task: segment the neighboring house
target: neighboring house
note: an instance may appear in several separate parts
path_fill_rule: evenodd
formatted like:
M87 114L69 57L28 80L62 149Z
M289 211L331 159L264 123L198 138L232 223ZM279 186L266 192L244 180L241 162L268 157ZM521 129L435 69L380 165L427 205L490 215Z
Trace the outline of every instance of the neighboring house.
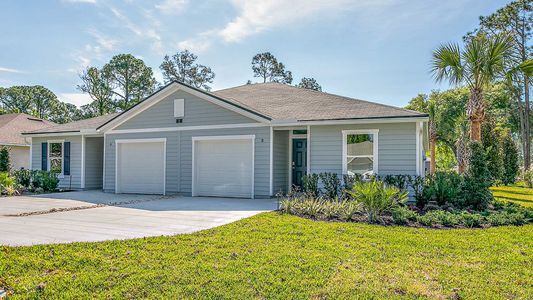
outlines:
M27 169L30 167L30 139L22 136L22 132L31 131L46 128L56 124L45 120L44 120L22 113L14 113L8 114L0 115L0 147L4 146L8 148L10 155L10 162L11 168L17 170L22 168Z
M102 189L107 192L160 194L175 193L197 196L268 197L302 183L302 176L308 173L333 172L340 174L363 173L423 175L424 169L424 150L427 138L426 129L427 115L410 110L274 83L245 85L213 92L206 92L178 82L172 82L128 110L121 113L56 126L26 134L33 140L32 168L48 170L52 168L61 173L60 187L76 189Z

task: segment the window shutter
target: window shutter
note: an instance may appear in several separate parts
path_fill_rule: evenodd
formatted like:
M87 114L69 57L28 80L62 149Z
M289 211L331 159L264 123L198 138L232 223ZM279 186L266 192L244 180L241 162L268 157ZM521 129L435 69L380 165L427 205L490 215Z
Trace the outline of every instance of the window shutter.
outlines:
M40 145L42 146L41 149L42 149L41 154L41 170L46 171L47 169L47 164L48 164L47 160L48 144L45 142L44 142Z
M70 142L64 142L64 150L63 148L64 154L64 169L63 174L66 175L70 175Z

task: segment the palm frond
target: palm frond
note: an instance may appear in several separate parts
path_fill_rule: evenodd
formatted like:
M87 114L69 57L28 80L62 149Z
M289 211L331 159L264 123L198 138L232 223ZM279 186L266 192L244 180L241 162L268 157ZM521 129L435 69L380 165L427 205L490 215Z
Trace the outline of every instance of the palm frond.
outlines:
M437 82L442 82L443 80L447 80L454 85L458 85L463 82L463 67L461 59L461 53L459 45L454 43L449 43L442 45L433 52L432 64L431 71L434 77Z
M529 59L531 60L528 60L519 65L520 70L527 76L533 76L533 60Z

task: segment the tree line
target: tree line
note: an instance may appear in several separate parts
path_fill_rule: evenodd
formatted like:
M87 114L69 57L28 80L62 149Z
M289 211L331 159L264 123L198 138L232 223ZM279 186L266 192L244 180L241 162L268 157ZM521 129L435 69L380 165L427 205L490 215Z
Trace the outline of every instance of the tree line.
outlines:
M163 61L159 67L165 80L161 84L155 79L152 68L146 65L143 60L130 54L119 54L112 57L110 61L101 67L93 66L86 67L79 75L80 82L77 86L78 90L89 95L92 101L78 109L75 105L63 102L50 90L42 86L15 86L4 88L0 87L0 113L25 113L58 123L62 123L123 111L134 105L167 83L175 80L209 92L215 77L215 73L212 68L198 63L198 56L187 50L183 50L173 55L165 55ZM274 82L292 85L293 78L292 73L270 52L256 54L252 59L251 66L254 78L259 78L260 82ZM321 91L323 87L313 78L303 77L296 87Z
M468 151L466 144L470 141L479 142L483 145L488 158L491 162L493 177L503 179L504 170L502 164L517 159L509 152L514 152L511 141L518 141L522 155L521 160L525 170L530 168L531 150L530 79L533 73L533 68L531 39L533 32L533 0L517 0L489 15L480 17L478 28L465 34L461 43L446 43L434 50L431 65L432 74L437 82L446 81L457 87L446 91L434 91L429 94L421 94L411 100L407 108L429 113L430 118L429 129L431 159L430 168L432 174L437 169L449 169L457 165L458 172L463 172Z

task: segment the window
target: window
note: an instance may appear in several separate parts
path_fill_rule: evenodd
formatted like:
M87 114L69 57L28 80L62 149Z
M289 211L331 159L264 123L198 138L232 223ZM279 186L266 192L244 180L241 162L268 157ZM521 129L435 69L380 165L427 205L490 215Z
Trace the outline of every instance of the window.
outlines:
M343 132L343 173L350 175L360 174L363 175L372 175L377 173L377 157L378 135L378 130L348 130Z
M296 135L305 135L307 134L307 130L305 129L295 129L294 131L293 129L293 134Z
M48 157L49 170L52 172L58 173L59 174L63 174L63 142L49 142Z

